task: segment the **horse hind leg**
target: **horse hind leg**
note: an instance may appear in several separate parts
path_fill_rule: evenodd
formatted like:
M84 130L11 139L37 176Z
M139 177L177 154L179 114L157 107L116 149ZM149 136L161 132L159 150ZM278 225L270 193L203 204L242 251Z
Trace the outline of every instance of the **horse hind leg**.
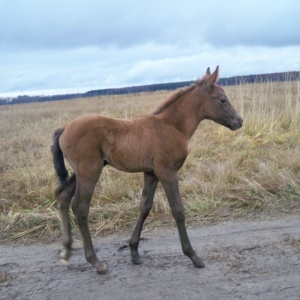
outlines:
M83 243L85 252L86 260L95 267L97 272L101 274L105 274L107 270L106 264L101 262L97 257L94 249L90 233L88 224L88 220L89 208L93 193L100 174L102 168L99 168L92 173L90 169L88 176L77 176L77 182L75 194L74 199L72 202L72 209L76 218L82 238Z
M74 173L73 175L66 180L62 185L57 188L56 193L61 223L62 239L62 243L64 248L60 254L61 262L64 264L68 264L71 254L72 240L70 220L69 215L69 211L70 203L75 193L76 183L76 177Z

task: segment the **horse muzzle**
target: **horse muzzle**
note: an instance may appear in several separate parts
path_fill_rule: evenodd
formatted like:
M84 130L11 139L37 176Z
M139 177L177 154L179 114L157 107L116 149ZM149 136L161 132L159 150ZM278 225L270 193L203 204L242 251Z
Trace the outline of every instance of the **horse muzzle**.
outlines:
M243 123L243 119L239 116L240 117L237 117L235 121L233 123L229 128L234 131L235 130L240 129L242 127Z

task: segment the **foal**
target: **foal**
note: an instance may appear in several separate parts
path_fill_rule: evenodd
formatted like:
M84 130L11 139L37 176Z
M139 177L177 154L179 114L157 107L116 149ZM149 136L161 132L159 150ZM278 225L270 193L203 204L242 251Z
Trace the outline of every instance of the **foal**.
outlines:
M109 165L121 171L130 172L144 172L144 179L139 216L130 241L130 246L133 264L141 264L138 248L143 224L151 209L158 181L160 181L166 194L174 218L176 222L183 251L191 260L195 266L202 269L205 265L192 248L185 227L184 209L179 190L177 173L183 164L188 154L188 142L200 122L204 119L210 119L232 130L238 129L243 125L243 120L232 106L222 88L216 84L219 76L219 67L211 74L208 68L204 77L189 87L181 89L175 92L155 110L151 114L130 120L117 119L95 115L84 116L69 123L64 127L56 130L54 134L52 148L54 167L61 185L55 190L60 214L64 249L60 255L62 261L67 263L71 254L72 239L69 218L69 212L70 202L79 227L83 241L86 259L96 268L97 272L104 274L108 268L103 262L99 261L94 250L88 226L88 218L90 202L97 182L104 166ZM68 161L74 172L70 177L64 163L64 158Z

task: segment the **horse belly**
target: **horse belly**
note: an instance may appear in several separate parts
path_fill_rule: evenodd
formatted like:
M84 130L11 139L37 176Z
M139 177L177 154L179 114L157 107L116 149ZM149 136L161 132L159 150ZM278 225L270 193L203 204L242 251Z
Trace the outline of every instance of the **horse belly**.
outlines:
M117 169L121 171L128 172L148 172L153 170L153 159L151 158L151 154L147 153L147 151L142 151L146 149L127 149L129 150L114 148L106 155L106 160L108 164Z
M152 168L147 167L138 165L134 165L130 164L127 165L122 162L120 162L116 161L118 162L114 162L111 164L109 163L111 166L120 171L131 173L146 172L151 172L152 170Z

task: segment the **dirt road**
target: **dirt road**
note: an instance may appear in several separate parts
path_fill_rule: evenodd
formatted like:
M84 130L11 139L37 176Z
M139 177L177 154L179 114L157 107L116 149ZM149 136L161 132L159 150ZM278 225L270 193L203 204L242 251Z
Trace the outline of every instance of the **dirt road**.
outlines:
M273 299L300 299L300 216L293 216L271 221L255 222L231 222L198 228L189 229L190 239L195 249L204 259L207 267L203 269L195 269L190 261L182 254L177 233L175 229L144 233L140 248L143 264L139 266L131 264L127 236L113 236L95 240L97 255L109 265L110 271L105 275L98 275L85 260L81 243L76 240L74 254L68 267L61 265L58 258L60 244L43 245L37 244L26 246L2 245L0 251L0 299L145 299Z

